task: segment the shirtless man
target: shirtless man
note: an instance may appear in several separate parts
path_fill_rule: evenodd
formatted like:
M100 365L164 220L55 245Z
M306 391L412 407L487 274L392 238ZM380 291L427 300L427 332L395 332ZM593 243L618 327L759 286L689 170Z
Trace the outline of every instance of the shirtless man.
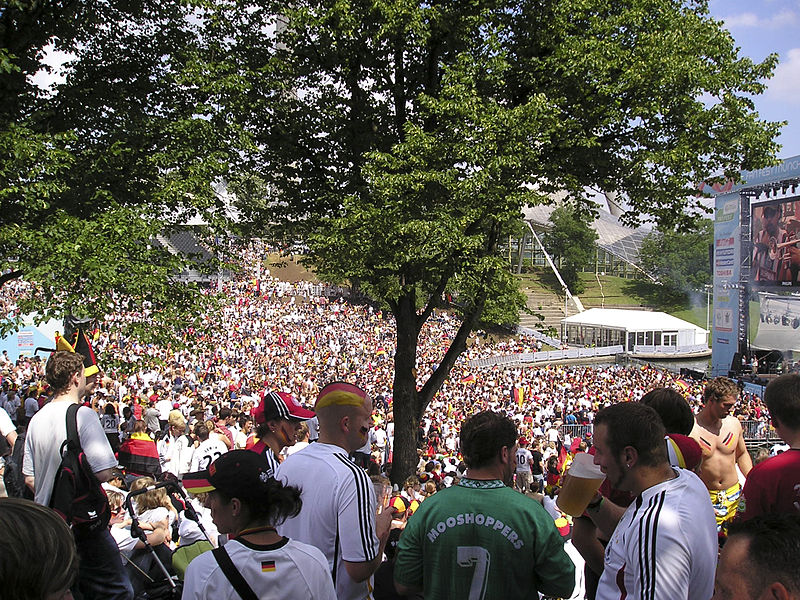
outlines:
M699 474L709 491L716 515L718 531L723 538L726 533L727 527L736 514L741 490L736 469L737 463L745 478L752 467L752 461L746 447L740 422L729 413L738 399L739 389L735 382L727 378L719 377L708 382L704 391L704 404L702 410L696 415L695 424L690 435L700 444L703 456Z

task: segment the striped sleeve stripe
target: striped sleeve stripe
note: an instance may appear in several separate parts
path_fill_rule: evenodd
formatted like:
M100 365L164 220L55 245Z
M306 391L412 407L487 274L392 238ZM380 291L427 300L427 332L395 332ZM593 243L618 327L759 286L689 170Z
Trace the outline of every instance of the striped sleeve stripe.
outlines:
M275 477L280 463L275 456L273 452L268 446L263 454L265 457L268 464L269 469L268 474L271 477Z
M367 561L374 559L376 554L372 547L371 542L374 536L373 529L373 521L372 517L369 513L369 504L368 487L371 483L368 478L365 471L350 461L349 458L339 454L333 454L337 459L350 470L353 475L357 494L357 506L360 535L364 555Z
M648 501L648 505L639 520L639 574L642 590L641 596L642 600L651 600L655 598L656 584L656 562L657 550L656 545L658 524L666 493L664 491L655 495Z

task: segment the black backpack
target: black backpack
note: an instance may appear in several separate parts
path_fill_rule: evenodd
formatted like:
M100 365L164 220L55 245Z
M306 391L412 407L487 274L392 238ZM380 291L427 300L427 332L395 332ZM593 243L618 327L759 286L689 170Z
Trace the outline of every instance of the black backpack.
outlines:
M68 408L66 419L67 437L60 449L62 460L56 474L49 506L61 515L68 525L81 532L97 531L107 528L110 520L110 509L105 491L96 477L81 447L77 429L77 412L81 405L73 404Z

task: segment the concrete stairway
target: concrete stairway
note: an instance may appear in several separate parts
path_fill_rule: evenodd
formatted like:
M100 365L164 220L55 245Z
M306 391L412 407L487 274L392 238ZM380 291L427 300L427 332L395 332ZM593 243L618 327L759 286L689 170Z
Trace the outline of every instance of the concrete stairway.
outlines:
M546 329L552 327L556 333L555 337L559 337L561 321L565 316L564 312L565 308L564 296L560 296L554 293L541 290L526 290L528 308L540 314L545 318L543 322L534 316L522 313L520 316L520 325L537 329ZM577 313L574 303L570 302L567 305L567 317Z

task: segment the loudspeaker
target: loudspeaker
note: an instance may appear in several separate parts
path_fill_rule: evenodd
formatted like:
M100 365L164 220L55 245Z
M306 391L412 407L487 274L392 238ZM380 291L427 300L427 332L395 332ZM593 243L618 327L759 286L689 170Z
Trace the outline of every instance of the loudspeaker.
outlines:
M730 369L731 373L740 373L742 369L742 353L736 352L733 357Z

